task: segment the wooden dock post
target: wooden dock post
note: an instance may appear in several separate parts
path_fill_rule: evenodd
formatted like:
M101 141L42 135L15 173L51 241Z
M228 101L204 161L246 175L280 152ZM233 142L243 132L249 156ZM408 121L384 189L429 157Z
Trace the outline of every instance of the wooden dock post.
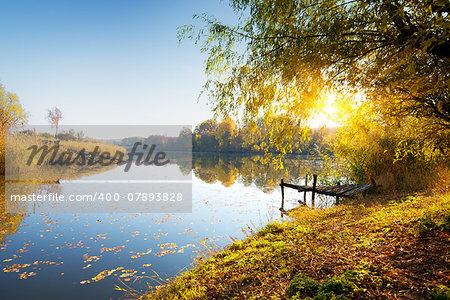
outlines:
M284 210L284 179L281 179L280 188L281 186L282 201L280 210L282 210L280 211Z
M339 203L339 196L336 196L336 205L340 204ZM337 184L339 187L341 184L339 180Z
M312 204L311 202L312 208L315 208L315 194L316 190L317 176L315 173L313 176L313 180L312 197Z
M307 199L306 195L307 197L307 193L308 192L304 191L304 204L306 207L306 197ZM308 175L306 175L305 178L305 186L307 186L308 180Z

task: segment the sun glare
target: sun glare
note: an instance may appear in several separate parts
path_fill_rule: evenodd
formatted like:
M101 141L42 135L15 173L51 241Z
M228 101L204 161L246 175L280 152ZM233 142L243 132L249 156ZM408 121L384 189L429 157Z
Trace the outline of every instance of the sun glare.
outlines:
M340 125L337 123L338 115L338 110L336 100L336 94L332 93L328 93L325 98L324 104L320 109L319 113L314 117L313 117L309 123L311 127L315 128L318 127L336 127Z

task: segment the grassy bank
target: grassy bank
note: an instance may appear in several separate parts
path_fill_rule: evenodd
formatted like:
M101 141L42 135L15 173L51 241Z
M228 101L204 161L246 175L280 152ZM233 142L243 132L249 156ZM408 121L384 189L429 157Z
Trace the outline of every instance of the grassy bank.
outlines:
M182 274L178 278L143 295L141 299L228 299L233 298L290 299L302 299L309 297L316 299L375 298L427 298L446 299L450 295L448 261L450 214L450 194L445 186L441 191L409 195L376 195L363 200L365 204L349 203L328 209L320 210L301 208L291 212L292 222L272 223L242 241L237 241L222 251L209 258L200 258L193 269Z
M8 142L6 146L6 158L9 164L5 167L5 163L0 163L1 166L11 178L18 179L42 179L46 180L73 179L86 175L98 173L115 167L114 162L107 165L100 164L97 159L95 164L89 164L85 162L81 162L75 159L78 153L83 150L87 153L92 153L97 146L100 152L109 152L112 156L117 151L127 153L124 148L98 140L91 139L77 140L57 140L53 138L49 138L36 134L17 134L8 136ZM37 149L58 147L54 161L74 161L68 165L64 163L52 164L52 156L53 152L51 149L46 156L41 154L45 152L42 150L33 155L30 146L36 146ZM43 155L43 161L37 164ZM31 164L29 161L30 156L32 159Z

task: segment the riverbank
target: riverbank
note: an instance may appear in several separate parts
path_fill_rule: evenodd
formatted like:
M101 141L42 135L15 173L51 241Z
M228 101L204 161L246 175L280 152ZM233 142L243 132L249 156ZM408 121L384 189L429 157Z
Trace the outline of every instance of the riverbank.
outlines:
M3 156L0 165L0 170L2 175L6 173L7 180L26 180L31 179L36 180L40 179L48 181L56 181L62 179L73 179L92 174L103 172L116 166L116 162L108 158L105 163L97 157L94 159L90 159L90 154L99 156L100 152L108 153L112 158L115 152L127 153L125 148L99 140L92 139L76 140L59 140L36 134L15 134L9 136L5 151L7 154L8 165L6 167Z
M439 191L406 195L375 195L363 200L365 204L349 203L322 210L314 210L304 207L291 212L292 222L272 223L257 232L253 232L244 241L237 241L222 251L208 258L199 258L194 268L182 274L166 285L160 286L144 295L141 299L210 299L249 298L302 299L309 296L318 299L330 299L334 297L363 298L431 298L450 293L448 262L450 215L450 193L444 188Z

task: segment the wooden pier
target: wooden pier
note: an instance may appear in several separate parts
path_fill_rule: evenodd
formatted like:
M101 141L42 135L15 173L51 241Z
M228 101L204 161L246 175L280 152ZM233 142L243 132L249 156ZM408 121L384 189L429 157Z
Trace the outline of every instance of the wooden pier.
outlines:
M357 195L377 186L374 180L371 179L372 183L368 184L341 184L326 186L316 186L317 182L317 175L313 175L313 181L312 185L308 185L308 176L305 180L305 185L298 185L287 183L286 184L282 178L280 184L282 197L282 201L280 210L284 212L284 188L291 188L296 190L299 192L304 192L304 201L299 200L298 202L306 206L306 192L312 192L312 196L311 198L313 208L315 205L315 193L336 197L336 204L339 204L339 197L353 198Z

